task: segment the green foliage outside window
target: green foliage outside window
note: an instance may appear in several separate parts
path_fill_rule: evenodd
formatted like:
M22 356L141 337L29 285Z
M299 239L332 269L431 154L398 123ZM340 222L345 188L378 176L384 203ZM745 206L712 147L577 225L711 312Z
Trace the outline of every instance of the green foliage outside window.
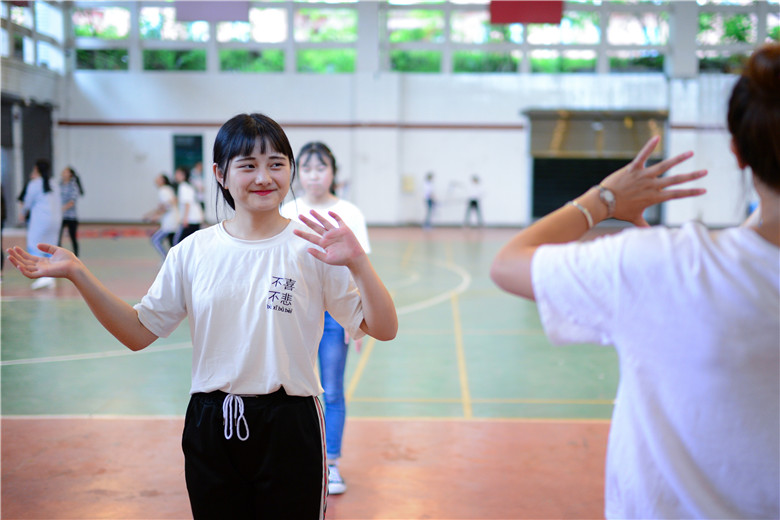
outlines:
M745 14L737 14L724 19L724 41L731 43L748 43L751 39L751 35L752 23L749 16Z
M391 12L391 18L388 22L389 38L390 43L411 42L420 42L424 41L435 42L441 42L444 38L444 20L442 11L434 10L409 10L396 13ZM394 26L394 17L403 22L400 26Z
M297 41L318 42L353 42L357 40L357 11L353 9L316 9L307 8L296 11L296 20L295 37Z
M201 49L194 49L190 50L143 50L143 60L144 70L171 71L206 71L206 51Z
M706 12L699 15L699 40L706 39L708 33L712 34L716 40L709 43L721 44L726 43L747 43L753 40L754 25L749 14L736 14L726 17L719 13L712 13Z
M732 55L706 56L699 59L699 72L704 73L708 72L721 73L739 73L748 58L746 55L738 54L734 54Z
M352 73L355 71L356 53L355 49L308 49L298 51L296 57L297 71L307 73Z
M625 58L612 56L609 59L610 72L628 72L632 73L639 72L662 72L664 68L664 56L660 54L650 54L642 56Z
M98 38L107 40L126 39L126 35L119 34L117 27L110 26L100 30L96 27L88 24L82 25L74 25L74 32L76 37L85 37Z
M128 70L128 51L123 49L88 50L82 49L76 49L76 68L79 70Z
M512 55L499 53L485 52L460 51L453 54L453 71L457 73L517 73L520 60Z
M72 25L75 37L80 37L97 38L107 40L111 40L126 39L130 31L130 14L129 10L119 7L107 7L105 8L78 8L74 10L72 17Z
M586 72L593 72L596 68L596 58L573 58L565 56L551 57L535 57L531 56L531 71L535 73L563 73Z
M417 51L395 50L390 52L391 70L401 72L414 72L437 73L441 71L441 53L437 51Z
M221 71L242 72L284 72L285 61L284 51L276 49L270 49L261 51L241 50L222 50L219 54Z

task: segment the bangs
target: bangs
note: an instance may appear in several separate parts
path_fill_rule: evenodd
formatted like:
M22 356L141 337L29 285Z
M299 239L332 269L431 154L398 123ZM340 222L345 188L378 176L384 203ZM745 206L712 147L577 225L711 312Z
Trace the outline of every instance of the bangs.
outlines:
M230 163L234 157L242 157L251 155L259 138L260 146L260 153L266 155L270 150L287 156L293 166L294 158L287 138L280 126L274 121L259 114L253 114L249 115L243 114L232 119L221 128L215 144L215 153L214 162L220 166L226 172ZM222 146L217 146L218 142Z
M321 164L326 165L330 164L330 159L326 160L326 155L323 154L321 150L313 149L303 152L303 155L298 159L300 166L306 166L310 162L313 157L317 158Z

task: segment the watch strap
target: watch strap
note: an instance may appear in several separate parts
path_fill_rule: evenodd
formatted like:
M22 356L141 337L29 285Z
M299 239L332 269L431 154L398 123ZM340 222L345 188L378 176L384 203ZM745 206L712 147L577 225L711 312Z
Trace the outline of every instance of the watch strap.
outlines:
M607 218L610 218L614 215L616 202L614 193L609 189L600 184L593 186L599 190L599 197L602 202L607 206Z

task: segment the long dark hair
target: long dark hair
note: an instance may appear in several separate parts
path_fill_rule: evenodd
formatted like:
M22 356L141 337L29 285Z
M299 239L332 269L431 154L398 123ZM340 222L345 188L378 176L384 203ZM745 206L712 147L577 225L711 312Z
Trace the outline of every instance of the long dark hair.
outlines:
M763 45L752 54L734 87L729 100L727 121L729 130L739 156L762 182L776 192L780 192L780 44L773 43Z
M51 165L49 161L45 159L38 159L35 163L35 167L41 176L43 183L43 190L45 194L52 191L50 182L51 176Z
M333 177L329 190L331 194L336 195L336 184L337 167L336 158L328 146L321 142L316 141L306 143L301 149L298 155L299 164L305 157L315 155L323 164L328 164L324 159L326 156L330 161L332 167Z
M80 178L77 173L72 167L69 166L65 168L70 172L72 179L76 182L80 195L84 196L84 192L82 184Z
M261 147L260 152L265 154L268 147L288 157L291 168L291 185L295 177L296 169L293 152L287 136L279 124L267 116L257 113L250 114L240 114L232 118L222 125L216 137L213 152L213 162L223 174L223 183L227 185L227 177L232 159L238 156L246 156L251 154L259 137ZM227 204L235 211L235 203L233 197L225 187L218 183L219 191ZM216 200L219 202L219 192Z

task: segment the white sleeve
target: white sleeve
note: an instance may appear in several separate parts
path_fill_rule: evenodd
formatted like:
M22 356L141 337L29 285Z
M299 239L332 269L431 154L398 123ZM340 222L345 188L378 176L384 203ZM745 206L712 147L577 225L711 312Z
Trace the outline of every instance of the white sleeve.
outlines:
M605 345L613 344L613 324L618 298L619 251L615 240L611 237L584 243L577 242L568 244L543 246L537 249L532 260L532 282L540 318L546 334L554 344L577 343L595 343Z
M330 266L323 264L325 268L325 274L323 278L323 290L325 301L325 308L340 325L356 340L366 335L360 328L363 317L361 296L353 279L347 267L341 266Z
M179 254L182 248L174 247L169 252L155 280L147 293L138 304L134 306L138 313L139 320L150 331L159 337L168 337L178 326L187 315L186 301L183 278L179 267L180 263Z

